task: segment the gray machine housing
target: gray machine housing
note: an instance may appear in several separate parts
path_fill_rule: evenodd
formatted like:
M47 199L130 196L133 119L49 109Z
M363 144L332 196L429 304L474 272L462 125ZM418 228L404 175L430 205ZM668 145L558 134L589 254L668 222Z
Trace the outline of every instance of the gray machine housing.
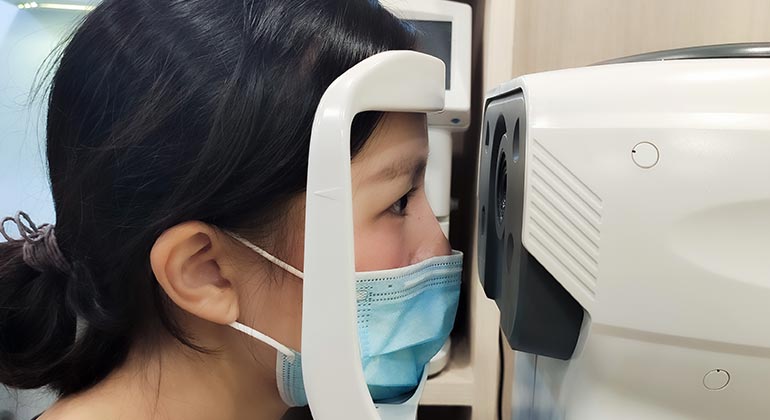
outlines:
M522 216L524 203L526 142L526 110L523 94L519 89L488 98L485 108L483 141L480 152L479 199L479 222L478 258L479 274L487 297L495 300L501 311L501 327L510 346L516 350L561 359L569 359L573 353L579 336L584 314L580 305L527 250L522 243Z

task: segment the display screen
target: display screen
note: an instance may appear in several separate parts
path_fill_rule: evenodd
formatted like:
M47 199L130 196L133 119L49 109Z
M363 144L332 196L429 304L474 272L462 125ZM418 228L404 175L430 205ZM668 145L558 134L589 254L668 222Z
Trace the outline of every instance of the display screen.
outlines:
M409 20L417 32L417 41L416 50L436 57L440 59L445 63L446 71L445 81L447 90L451 89L451 61L452 31L452 22L440 21Z

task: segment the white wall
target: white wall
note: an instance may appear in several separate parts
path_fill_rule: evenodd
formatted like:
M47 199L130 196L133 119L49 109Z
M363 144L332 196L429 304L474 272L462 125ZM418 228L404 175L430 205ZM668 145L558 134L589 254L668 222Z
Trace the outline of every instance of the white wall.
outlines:
M18 210L26 210L36 223L56 222L46 169L45 152L45 97L41 98L32 106L30 95L37 72L48 55L83 16L79 13L58 11L20 10L12 4L0 1L0 217L14 214ZM20 420L28 420L50 404L52 399L50 395L34 391L12 392L0 386L0 419L6 420L6 416Z

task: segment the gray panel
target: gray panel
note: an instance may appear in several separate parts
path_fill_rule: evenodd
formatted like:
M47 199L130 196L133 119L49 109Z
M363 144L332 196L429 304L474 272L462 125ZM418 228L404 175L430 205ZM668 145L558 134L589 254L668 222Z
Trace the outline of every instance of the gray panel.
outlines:
M451 53L452 41L452 22L444 21L411 20L407 21L415 28L417 36L417 43L415 47L417 51L425 53L441 59L445 64L445 87L447 90L451 89L451 75L452 57Z
M649 61L659 61L693 59L743 58L770 58L770 43L736 43L734 44L727 44L703 46L666 50L641 54L619 58L597 63L597 65L627 63Z

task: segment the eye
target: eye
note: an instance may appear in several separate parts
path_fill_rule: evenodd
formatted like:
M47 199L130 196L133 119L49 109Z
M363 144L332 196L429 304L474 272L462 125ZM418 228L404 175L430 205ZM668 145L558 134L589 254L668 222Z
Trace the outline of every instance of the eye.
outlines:
M406 194L400 198L390 207L389 211L394 214L401 217L406 216L408 204L410 199L416 190L417 189L412 189Z

